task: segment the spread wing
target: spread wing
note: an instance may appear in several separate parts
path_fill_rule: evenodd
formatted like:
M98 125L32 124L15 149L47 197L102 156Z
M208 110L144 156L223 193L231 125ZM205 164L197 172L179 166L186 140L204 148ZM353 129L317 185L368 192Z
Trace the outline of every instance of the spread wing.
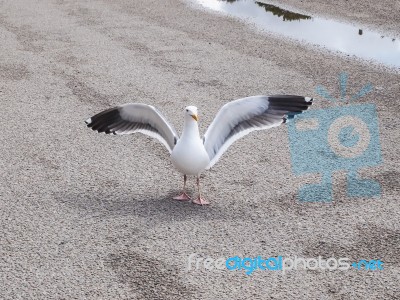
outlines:
M312 99L308 97L289 95L276 95L272 96L255 96L239 99L225 104L219 111L207 130L204 136L204 146L210 158L210 163L208 168L212 167L233 142L253 131L267 129L278 126L286 121L286 117L291 118L296 114L300 113L308 108L312 103Z
M179 137L174 129L160 112L154 107L149 105L138 103L129 103L106 110L97 114L85 121L87 126L98 132L103 132L107 134L116 134L114 135L129 134L139 132L148 135L157 139L166 146L170 153L171 153Z

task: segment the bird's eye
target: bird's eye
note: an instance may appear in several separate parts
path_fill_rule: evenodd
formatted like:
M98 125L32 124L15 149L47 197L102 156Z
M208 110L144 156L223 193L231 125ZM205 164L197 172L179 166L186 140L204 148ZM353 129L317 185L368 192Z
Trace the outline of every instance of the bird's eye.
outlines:
M186 113L187 112L190 110L186 109Z

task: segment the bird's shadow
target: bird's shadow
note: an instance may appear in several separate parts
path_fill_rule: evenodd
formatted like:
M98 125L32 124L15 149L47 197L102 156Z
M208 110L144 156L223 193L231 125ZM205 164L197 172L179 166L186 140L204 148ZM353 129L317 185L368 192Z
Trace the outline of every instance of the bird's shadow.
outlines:
M210 220L230 218L235 218L235 216L227 216L227 212L219 205L200 206L194 204L190 201L182 201L172 200L177 193L176 191L171 191L166 194L153 197L149 195L137 196L131 196L128 191L123 192L119 191L91 191L87 190L85 191L68 193L55 195L56 200L61 203L69 209L72 209L83 215L96 217L111 218L125 216L135 216L150 219L155 218L160 221L165 222L170 222L183 221L189 219ZM244 217L238 214L237 217Z

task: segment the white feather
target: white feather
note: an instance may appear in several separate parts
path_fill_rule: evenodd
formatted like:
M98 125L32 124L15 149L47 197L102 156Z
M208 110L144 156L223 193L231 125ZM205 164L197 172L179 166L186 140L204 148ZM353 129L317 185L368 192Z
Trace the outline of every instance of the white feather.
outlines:
M119 135L139 132L155 138L161 142L168 150L171 153L176 143L179 138L176 132L163 115L154 107L149 105L138 103L129 103L106 110L86 120L86 124L99 132L112 133Z
M204 146L210 158L210 163L207 167L207 169L211 168L218 160L225 151L237 140L255 130L262 130L272 128L278 126L283 123L285 114L292 112L300 112L307 108L312 99L299 96L285 95L277 95L275 96L255 96L239 99L225 104L220 110L204 135Z

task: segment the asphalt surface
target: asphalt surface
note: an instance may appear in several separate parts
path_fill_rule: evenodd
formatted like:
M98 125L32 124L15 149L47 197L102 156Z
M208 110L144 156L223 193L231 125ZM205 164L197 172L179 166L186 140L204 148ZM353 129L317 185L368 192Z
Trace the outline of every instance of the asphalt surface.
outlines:
M0 166L0 299L400 299L400 264L399 149L400 75L397 71L257 32L241 22L199 9L183 1L127 0L108 1L17 1L0 1L0 98L1 103ZM178 193L182 183L182 177L174 170L164 147L156 141L140 134L120 137L97 134L86 128L83 121L101 110L127 102L144 102L158 107L180 133L183 123L183 108L188 105L199 106L200 128L203 133L221 105L230 100L257 94L296 94L316 97L313 109L328 108L332 105L317 95L315 89L319 84L338 96L338 76L342 71L349 74L348 94L355 94L366 82L374 85L373 91L360 99L359 103L375 103L377 111L383 162L380 166L361 169L361 176L379 181L382 189L381 198L351 198L346 196L346 171L333 173L334 201L329 203L302 203L297 200L298 189L306 183L319 182L321 175L297 176L292 173L287 126L282 126L269 131L253 133L233 145L211 171L205 172L202 181L204 195L213 205L206 207L172 201L172 196ZM241 271L199 269L187 271L188 257L193 253L212 258L239 256L347 257L352 260L379 259L384 262L384 271L293 270L284 274L277 271L256 271L250 276ZM390 31L398 38L400 7L396 1L342 1L330 4L308 0L303 2L283 1L303 11L368 24L371 28ZM190 192L194 193L195 180L189 180Z

